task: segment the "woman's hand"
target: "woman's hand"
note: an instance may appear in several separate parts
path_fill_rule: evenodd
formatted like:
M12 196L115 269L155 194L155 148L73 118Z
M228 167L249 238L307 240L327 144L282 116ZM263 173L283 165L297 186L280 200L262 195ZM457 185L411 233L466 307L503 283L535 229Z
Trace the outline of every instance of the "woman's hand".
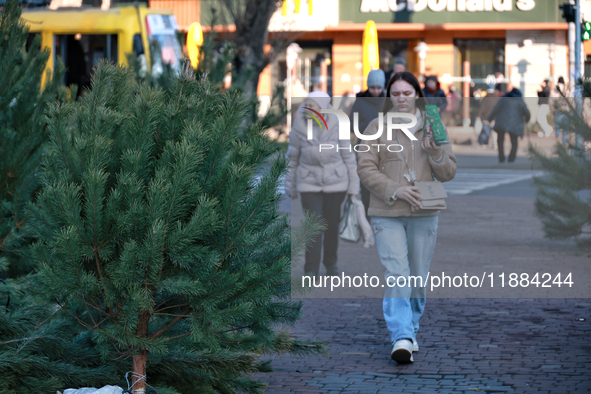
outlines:
M416 208L420 208L420 201L422 201L422 197L420 196L420 192L418 188L414 186L400 186L396 191L395 196L397 199L401 199L405 200L409 203Z
M422 143L421 144L422 148L427 151L428 154L433 157L434 160L438 160L441 156L443 153L443 149L441 146L437 146L434 141L426 142L429 140L423 139Z

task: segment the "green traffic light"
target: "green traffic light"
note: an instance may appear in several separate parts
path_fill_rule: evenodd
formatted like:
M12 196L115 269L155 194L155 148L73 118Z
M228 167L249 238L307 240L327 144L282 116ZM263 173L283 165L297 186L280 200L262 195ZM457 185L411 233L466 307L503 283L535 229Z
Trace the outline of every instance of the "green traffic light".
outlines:
M591 22L586 21L582 21L581 28L581 37L582 41L587 41L591 40Z

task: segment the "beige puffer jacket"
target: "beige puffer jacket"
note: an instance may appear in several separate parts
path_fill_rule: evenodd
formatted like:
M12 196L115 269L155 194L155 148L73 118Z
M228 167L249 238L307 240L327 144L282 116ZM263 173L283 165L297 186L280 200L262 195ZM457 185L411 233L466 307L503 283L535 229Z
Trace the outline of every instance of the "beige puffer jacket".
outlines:
M416 173L417 181L431 181L435 179L444 182L452 180L455 176L457 168L457 161L454 155L450 144L442 145L443 155L437 163L421 146L423 135L423 118L421 112L417 111L417 125L410 129L418 140L413 142L406 136L402 130L396 129L392 132L392 141L387 140L386 117L384 116L384 131L378 141L373 141L368 144L386 144L382 146L372 146L368 152L358 153L358 173L361 181L371 193L368 216L390 217L409 216L435 216L441 211L412 211L410 203L403 199L392 200L392 196L397 189L402 186L411 186L404 175L409 173L402 152L389 152L385 147L392 144L398 144L397 137L403 147L403 151L409 165ZM366 135L376 134L378 127L378 119L374 119L368 126L364 133ZM395 119L393 123L404 123Z
M307 120L304 116L303 104L298 110L294 118L294 124L290 133L290 164L291 170L286 180L286 184L291 186L290 192L322 192L326 193L345 192L355 195L359 194L360 183L357 171L356 159L349 140L338 140L338 124L336 116L331 114L324 114L328 127L328 131L324 130L324 124L322 130L313 120L313 140L307 140ZM329 144L341 147L337 153L336 149L325 149L319 151L320 144Z

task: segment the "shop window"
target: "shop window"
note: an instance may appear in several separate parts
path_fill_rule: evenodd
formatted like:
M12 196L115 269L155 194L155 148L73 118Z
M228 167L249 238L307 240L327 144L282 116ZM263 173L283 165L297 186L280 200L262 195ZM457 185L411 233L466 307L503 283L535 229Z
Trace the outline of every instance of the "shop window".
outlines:
M404 60L408 64L408 52L409 40L379 40L380 68L386 72L393 69L396 58L400 58Z
M463 76L463 62L467 61L470 62L470 74L475 84L475 89L487 90L492 87L487 82L487 76L494 75L504 74L505 68L505 39L485 39L481 40L465 39L456 39L454 42L456 56L455 57L455 76ZM461 87L458 84L457 88Z
M298 42L302 50L298 55L295 67L294 76L294 80L292 80L292 96L297 97L301 96L304 97L313 90L322 88L325 83L328 94L332 95L332 42ZM272 84L283 83L287 77L287 67L285 59L285 53L278 56L272 67Z
M64 78L64 84L67 86L74 84L78 85L78 96L82 93L84 89L89 87L93 68L103 59L114 63L118 62L117 55L118 49L117 34L99 35L87 35L77 34L75 35L54 35L54 53L56 57L60 57L66 66L66 72Z

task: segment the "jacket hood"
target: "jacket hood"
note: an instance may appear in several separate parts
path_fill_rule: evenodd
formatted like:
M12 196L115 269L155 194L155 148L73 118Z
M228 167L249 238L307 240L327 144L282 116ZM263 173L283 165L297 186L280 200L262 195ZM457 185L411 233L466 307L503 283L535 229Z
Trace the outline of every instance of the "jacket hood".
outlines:
M515 88L512 89L512 90L504 95L504 97L523 97L519 89Z
M369 90L365 90L365 91L360 92L356 94L356 97L374 97L370 94ZM385 97L384 91L382 91L382 93L378 96L376 97Z
M311 119L313 128L313 140L317 142L321 142L329 139L330 134L334 133L338 133L338 120L335 114L322 114L322 118L326 121L328 128L326 131L326 127L322 119L317 116L319 115L313 114L319 120L320 126L318 124L313 118ZM307 118L304 116L311 111L305 109L304 101L299 107L294 117L291 133L295 133L305 140L307 140ZM333 109L332 105L328 102L322 109Z

